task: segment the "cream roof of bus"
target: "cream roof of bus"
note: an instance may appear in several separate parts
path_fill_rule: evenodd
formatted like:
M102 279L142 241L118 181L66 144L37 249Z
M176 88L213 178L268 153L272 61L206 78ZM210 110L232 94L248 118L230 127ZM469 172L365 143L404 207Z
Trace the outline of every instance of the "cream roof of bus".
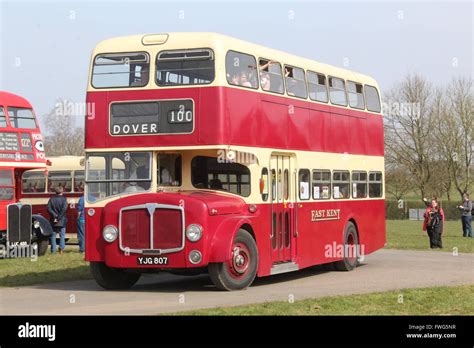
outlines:
M257 58L264 58L276 60L282 64L286 64L322 73L324 74L378 87L377 82L369 76L297 56L282 51L276 50L217 33L195 32L175 32L177 33L155 34L145 34L112 38L102 41L95 47L92 57L100 53L130 52L137 51L146 51L151 53L152 57L161 50L195 48L203 48L208 47L214 49L214 51L223 57L229 49L253 55ZM159 44L143 44L144 37L154 37L161 38L168 36L165 45ZM153 57L150 61L154 61Z
M46 168L38 169L31 170L31 172L38 171L44 171L45 169L49 171L61 171L84 170L84 165L81 166L81 160L84 159L84 156L49 156L48 158L51 162L51 166L47 166Z

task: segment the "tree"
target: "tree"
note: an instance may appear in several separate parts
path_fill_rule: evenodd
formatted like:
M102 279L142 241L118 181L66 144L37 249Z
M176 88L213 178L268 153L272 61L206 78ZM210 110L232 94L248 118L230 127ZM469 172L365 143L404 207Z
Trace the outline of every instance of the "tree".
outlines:
M424 198L431 175L431 171L433 116L431 108L432 94L433 89L430 83L419 75L407 75L404 80L391 89L385 96L389 106L384 109L385 129L385 138L386 160L389 165L400 166L407 169L414 185Z
M392 196L398 201L402 200L413 188L413 183L410 179L411 177L410 173L402 168L398 167L393 169L387 169L385 174L386 188L386 192Z
M469 189L472 179L474 147L473 143L474 135L474 97L472 80L465 78L459 78L453 80L447 91L448 97L448 105L449 117L455 120L457 132L457 141L453 142L452 156L453 160L453 164L451 168L454 184L457 191L461 195Z
M44 116L45 129L47 134L45 137L45 151L48 156L69 155L84 155L84 129L75 125L75 116L65 108L59 107L57 106L67 105L67 102L62 100L58 100L55 107L51 112Z

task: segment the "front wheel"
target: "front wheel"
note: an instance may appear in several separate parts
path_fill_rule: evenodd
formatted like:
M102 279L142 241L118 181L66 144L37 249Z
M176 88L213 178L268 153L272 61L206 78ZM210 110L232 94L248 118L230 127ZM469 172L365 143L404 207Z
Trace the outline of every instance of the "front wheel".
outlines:
M258 251L255 241L248 231L240 228L233 242L229 260L222 263L213 263L209 264L208 269L211 280L218 289L228 291L245 289L252 283L256 276L258 264Z
M112 290L129 289L137 282L140 277L140 273L128 273L124 271L126 270L108 267L104 262L90 262L91 272L95 280L98 284L105 289Z

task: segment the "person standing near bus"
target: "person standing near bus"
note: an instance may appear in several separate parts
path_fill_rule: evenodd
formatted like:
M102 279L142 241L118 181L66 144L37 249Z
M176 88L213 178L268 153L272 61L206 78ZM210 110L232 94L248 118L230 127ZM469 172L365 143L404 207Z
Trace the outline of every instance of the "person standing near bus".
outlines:
M472 216L473 204L469 197L469 194L466 192L464 192L463 197L463 203L458 207L461 211L461 218L463 234L463 237L471 237L472 239Z
M51 236L51 250L54 255L56 252L56 233L60 233L60 240L59 251L61 255L65 248L65 241L66 227L67 221L66 214L68 206L67 201L63 194L63 187L58 185L55 189L55 195L50 198L48 202L47 209L50 216L50 222L53 228L54 233Z
M85 225L84 204L84 196L80 196L77 206L77 235L79 246L79 252L82 253L84 252L84 239L85 233L84 235L85 229L84 231Z
M443 210L439 205L438 199L435 197L433 197L430 205L428 205L426 210L424 216L423 230L427 232L430 242L430 246L433 250L433 248L442 248L442 237L444 222L444 214ZM426 205L428 200L424 199Z

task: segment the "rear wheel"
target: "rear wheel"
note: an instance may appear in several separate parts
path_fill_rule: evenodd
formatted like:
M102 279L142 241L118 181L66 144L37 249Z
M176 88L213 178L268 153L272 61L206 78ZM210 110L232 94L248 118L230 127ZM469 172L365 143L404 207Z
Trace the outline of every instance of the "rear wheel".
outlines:
M140 277L140 273L127 273L125 270L108 267L104 262L90 262L91 272L95 280L99 285L105 289L110 290L129 289L137 282Z
M245 289L252 283L256 276L258 263L258 253L255 241L248 231L241 229L239 229L232 246L229 260L222 263L213 263L209 264L208 269L211 280L218 289L228 291Z
M346 227L344 234L344 256L343 260L335 262L334 265L335 269L339 271L350 271L354 269L357 265L359 261L359 243L357 231L355 225L351 222L349 222Z

